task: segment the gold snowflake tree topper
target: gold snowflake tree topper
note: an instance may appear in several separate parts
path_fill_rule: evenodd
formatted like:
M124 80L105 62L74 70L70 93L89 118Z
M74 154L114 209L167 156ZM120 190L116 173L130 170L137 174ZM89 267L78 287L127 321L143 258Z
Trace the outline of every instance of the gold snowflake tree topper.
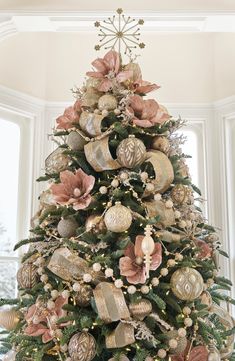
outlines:
M113 50L117 48L118 52L121 52L122 47L124 47L124 54L131 54L133 49L140 48L144 48L145 44L139 41L140 32L140 28L139 26L144 24L144 20L142 19L137 20L123 14L123 10L119 8L116 12L117 14L101 22L97 21L95 23L95 27L99 28L99 33L98 35L100 38L99 44L95 45L95 50L100 50L101 48Z

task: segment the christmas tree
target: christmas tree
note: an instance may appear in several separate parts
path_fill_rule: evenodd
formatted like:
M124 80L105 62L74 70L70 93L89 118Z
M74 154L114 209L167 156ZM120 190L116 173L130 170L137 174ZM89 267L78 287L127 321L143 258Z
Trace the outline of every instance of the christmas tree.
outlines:
M191 180L186 162L187 155L182 153L181 146L184 138L176 131L186 123L182 120L171 117L165 107L145 95L159 88L156 84L143 80L140 67L132 55L126 64L121 57L121 43L125 47L124 55L138 46L143 49L144 44L139 42L139 26L144 23L122 15L122 10L118 9L118 22L115 17L94 24L100 28L101 42L95 49L110 48L104 56L93 61L93 70L88 72L84 87L73 90L77 101L57 118L53 136L58 148L45 160L45 174L38 181L45 181L47 185L40 196L40 208L33 220L29 238L19 242L14 249L30 244L17 275L19 294L17 299L1 300L0 324L3 329L1 353L6 353L2 360L29 361L149 361L153 360L178 361L204 361L233 360L234 326L233 319L222 305L235 302L228 295L231 285L229 279L219 276L217 257L219 253L226 255L220 248L220 244L214 228L205 221L200 206L200 192Z

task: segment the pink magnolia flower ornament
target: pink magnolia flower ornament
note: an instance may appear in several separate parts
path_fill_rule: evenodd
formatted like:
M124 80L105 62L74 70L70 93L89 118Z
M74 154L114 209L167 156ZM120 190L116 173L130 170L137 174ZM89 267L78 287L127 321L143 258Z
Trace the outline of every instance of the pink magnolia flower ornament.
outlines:
M82 169L79 169L74 173L70 171L66 170L60 173L60 179L61 183L57 184L52 184L50 188L54 199L58 204L65 205L72 205L74 210L78 210L87 208L91 202L92 199L90 193L94 186L95 181L95 177L87 175Z
M63 327L67 324L58 324L50 322L50 318L55 315L58 319L66 316L67 312L61 308L68 303L68 299L60 296L55 300L55 307L51 310L45 307L45 306L42 302L38 305L34 304L35 305L30 306L25 317L28 324L24 331L26 335L31 336L42 336L43 343L47 343L53 339L53 331L59 327Z
M124 257L120 258L119 262L120 274L126 277L128 282L132 284L137 284L139 283L144 284L146 281L146 273L144 261L144 254L141 247L142 241L144 237L143 235L136 236L135 245L133 243L129 244L124 253ZM162 261L162 248L160 243L155 243L155 247L153 252L151 256L150 270L156 270L160 265Z
M212 250L211 246L204 241L199 239L194 240L194 242L198 249L199 249L197 253L197 258L201 259L210 258L212 255Z
M171 360L174 361L207 361L208 359L208 351L206 347L201 345L202 346L197 346L193 347L188 355L190 344L189 342L188 345L186 349L183 354L177 355L171 355Z
M132 76L132 71L121 71L120 54L115 51L111 50L102 58L98 58L92 62L93 67L98 71L89 72L85 73L90 77L102 79L97 88L98 90L104 92L108 92L113 86L113 80L115 79L118 83L122 83Z
M147 81L145 81L142 79L142 75L141 70L139 64L131 62L125 66L125 70L132 70L133 73L131 78L129 79L130 81L130 89L131 89L136 93L141 94L145 94L158 89L161 87L156 84L153 84Z
M74 124L79 122L80 115L82 111L81 105L82 106L81 100L77 100L74 105L69 107L65 109L64 113L56 119L57 125L57 129L62 129L67 130L73 127Z

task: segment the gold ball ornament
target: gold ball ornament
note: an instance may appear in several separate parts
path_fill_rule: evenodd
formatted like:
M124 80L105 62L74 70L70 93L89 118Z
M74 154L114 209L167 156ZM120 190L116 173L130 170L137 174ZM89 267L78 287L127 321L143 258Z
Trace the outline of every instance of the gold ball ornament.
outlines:
M106 228L103 217L100 215L92 215L88 217L85 224L86 231L91 231L95 233L99 233L103 232Z
M65 150L64 148L58 148L54 151L46 158L45 163L45 169L47 174L59 173L67 168L69 163L69 159L67 155L63 154Z
M120 233L125 231L128 230L131 225L132 221L132 215L130 210L126 207L122 205L121 206L121 202L116 202L115 205L109 208L104 217L104 221L107 228L109 230L113 232Z
M100 86L101 80L102 79L91 77L89 77L86 81L86 88L92 87L94 88L98 88L99 84Z
M175 296L181 300L190 301L192 301L196 299L200 296L203 291L204 283L203 279L200 273L195 269L188 267L183 267L174 272L171 278L170 285L171 285L171 289Z
M117 104L118 106L117 100L113 95L109 94L105 94L99 98L98 104L98 108L101 110L113 110L117 108Z
M98 90L93 87L89 87L85 93L83 94L82 99L82 106L90 108L92 108L96 107L97 104L99 99L102 94L102 93L98 91Z
M142 164L145 161L146 157L146 148L144 144L140 139L136 138L133 136L129 136L129 138L122 140L119 145L116 152L118 161L123 167L130 168L130 169Z
M158 137L154 137L152 143L152 147L154 150L158 150L164 153L167 153L169 151L170 145L169 140L165 137L162 136Z
M185 337L179 337L178 332L175 330L174 330L167 332L167 338L168 340L175 339L177 340L177 347L175 348L170 348L170 353L173 354L178 355L184 352L187 346L187 338Z
M89 285L81 285L81 287L77 294L76 293L75 300L76 304L80 307L87 307L90 303L91 299L93 295L92 287Z
M0 310L0 326L8 331L14 330L19 322L20 318L20 313L13 308L9 309L6 309Z
M93 360L96 355L96 342L94 338L90 333L84 332L80 332L74 335L73 335L69 342L68 349L69 354L72 359L72 361L89 361Z
M61 219L58 224L57 226L57 230L60 236L64 238L69 238L76 235L76 229L78 228L78 224L74 218L68 218L66 219Z
M21 266L17 273L17 279L19 287L20 288L29 288L29 289L33 288L36 284L38 280L37 267L34 265L30 263L26 263Z
M129 309L132 316L136 319L141 321L152 312L152 305L150 301L146 299L142 299L138 302L129 304Z
M83 150L84 146L87 142L86 141L82 135L76 131L72 131L68 136L67 141L67 143L70 149L75 150L79 150L77 151Z
M171 192L171 197L174 203L181 204L187 202L188 194L188 188L181 184L178 184L174 186Z

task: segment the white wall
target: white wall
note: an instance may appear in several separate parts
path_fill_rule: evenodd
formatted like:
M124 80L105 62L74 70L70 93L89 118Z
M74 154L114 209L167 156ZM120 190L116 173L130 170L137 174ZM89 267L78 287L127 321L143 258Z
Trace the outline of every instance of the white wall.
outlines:
M138 60L141 65L145 79L157 82L163 87L156 93L156 97L162 102L209 102L235 94L235 47L231 44L235 44L235 34L229 33L220 34L204 33L157 33L143 33L143 39L147 47L141 52L141 56ZM94 50L94 45L98 39L95 33L20 33L4 40L0 44L0 84L19 91L50 101L71 101L72 97L70 90L76 84L81 85L86 71L90 69L90 63L97 56L103 56Z

